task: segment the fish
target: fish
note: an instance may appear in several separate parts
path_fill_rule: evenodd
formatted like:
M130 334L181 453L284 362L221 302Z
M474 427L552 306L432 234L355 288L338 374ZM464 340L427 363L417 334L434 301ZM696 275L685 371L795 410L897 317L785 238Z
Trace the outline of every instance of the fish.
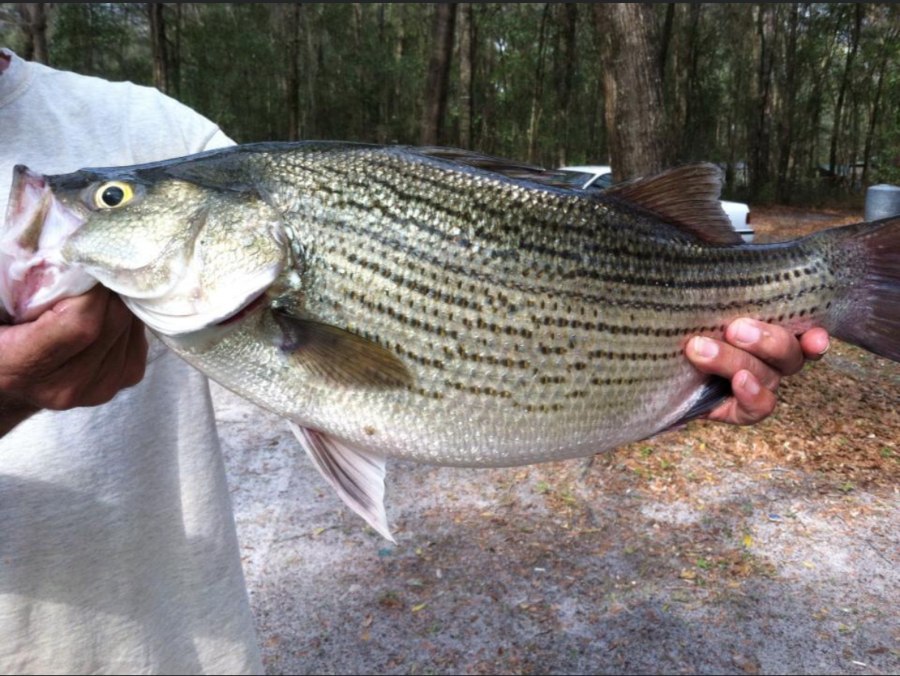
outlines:
M464 150L326 142L249 144L145 165L91 169L51 177L17 166L6 225L0 240L0 299L11 321L28 321L61 298L100 284L120 295L131 311L183 359L223 386L286 419L306 453L340 497L379 533L392 540L384 504L386 460L393 457L441 465L484 467L510 466L587 456L673 429L712 410L730 394L728 381L697 372L684 356L685 343L695 334L721 338L729 321L746 315L799 333L815 326L882 356L900 362L900 218L848 225L780 244L744 244L732 229L718 202L722 172L712 164L688 165L600 190L571 187L558 173Z

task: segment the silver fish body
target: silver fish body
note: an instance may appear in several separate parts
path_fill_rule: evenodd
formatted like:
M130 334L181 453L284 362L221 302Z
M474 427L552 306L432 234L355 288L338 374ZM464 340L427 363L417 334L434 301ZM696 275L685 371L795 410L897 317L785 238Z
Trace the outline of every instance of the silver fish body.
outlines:
M168 163L47 179L54 197L76 211L75 201L116 180L135 187L134 205L90 211L61 248L61 258L117 292L179 355L225 386L292 421L298 436L345 499L386 534L378 512L379 491L365 487L387 456L440 464L499 466L583 456L647 437L707 411L727 393L727 386L695 371L683 355L684 344L696 334L719 337L732 319L746 315L801 331L816 324L897 360L898 223L861 224L774 246L731 244L715 206L717 175L707 167L680 170L603 194L567 188L525 169L503 164L497 172L486 158L398 147L308 143L247 146ZM141 266L127 263L137 256L109 243L133 238L140 231Z

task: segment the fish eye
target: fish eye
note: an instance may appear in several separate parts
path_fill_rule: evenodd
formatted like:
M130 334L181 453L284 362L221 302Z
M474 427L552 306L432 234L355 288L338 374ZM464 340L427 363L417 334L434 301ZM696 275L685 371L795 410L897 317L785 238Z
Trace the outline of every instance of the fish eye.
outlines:
M94 193L94 202L97 208L104 209L110 209L123 206L133 199L134 194L131 186L126 183L118 181L110 181L100 186Z

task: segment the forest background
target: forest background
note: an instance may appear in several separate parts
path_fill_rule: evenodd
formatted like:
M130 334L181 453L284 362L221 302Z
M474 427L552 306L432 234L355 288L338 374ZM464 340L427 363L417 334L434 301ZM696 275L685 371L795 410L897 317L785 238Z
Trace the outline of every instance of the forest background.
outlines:
M662 129L656 135L669 165L711 160L726 169L725 195L753 202L812 205L861 202L867 184L900 181L900 7L893 3L673 3L645 6L642 20L616 27L596 3L0 3L0 43L31 59L78 72L155 86L214 120L237 141L324 139L451 145L549 166L610 163L611 122L604 109L611 58L628 55L630 31L644 30L647 35L661 92ZM619 87L621 96L634 96L632 116L640 119L645 90Z

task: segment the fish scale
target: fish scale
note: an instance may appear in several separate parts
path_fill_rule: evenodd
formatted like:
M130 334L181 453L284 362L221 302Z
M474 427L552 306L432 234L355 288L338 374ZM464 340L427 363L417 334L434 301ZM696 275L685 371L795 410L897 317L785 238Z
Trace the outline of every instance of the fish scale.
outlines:
M502 466L588 455L657 433L710 411L729 393L727 383L695 371L683 354L687 340L697 334L721 338L729 321L745 315L801 332L817 324L858 345L900 361L900 219L852 225L782 244L742 245L718 205L719 171L709 166L687 167L599 192L562 186L555 174L461 151L332 143L255 144L138 167L89 170L45 179L19 168L12 221L0 245L0 295L10 313L32 312L28 271L89 288L81 274L112 288L177 353L219 383L290 420L296 435L319 469L346 502L383 535L390 537L383 505L385 456L449 465ZM134 200L107 208L95 203L109 182L127 186ZM64 233L46 240L59 248L42 251L43 229ZM45 303L66 294L66 287L39 295ZM43 275L49 263L60 275ZM61 222L40 223L47 214Z
M518 186L499 177L491 180L452 168L422 166L374 149L351 153L264 155L262 174L291 180L266 182L266 190L287 215L303 270L304 312L322 321L346 328L397 353L413 370L415 385L394 393L325 389L301 407L310 426L338 429L341 439L371 447L383 433L386 452L419 461L440 457L442 463L468 465L516 464L577 455L618 445L622 439L649 435L674 423L704 383L683 357L683 343L697 332L720 337L729 318L746 315L785 321L784 300L815 296L829 278L814 253L778 247L702 247L651 217L633 213L620 217L606 204L557 191ZM310 392L303 376L281 394L281 414L290 415L299 392ZM532 207L537 193L544 205L524 226L510 215ZM812 299L801 311L805 325L820 319L812 309L824 304ZM438 430L423 441L419 428L425 417ZM408 437L381 429L414 430ZM281 377L261 373L257 379L282 381ZM221 347L227 368L230 344ZM757 284L768 275L777 281Z

